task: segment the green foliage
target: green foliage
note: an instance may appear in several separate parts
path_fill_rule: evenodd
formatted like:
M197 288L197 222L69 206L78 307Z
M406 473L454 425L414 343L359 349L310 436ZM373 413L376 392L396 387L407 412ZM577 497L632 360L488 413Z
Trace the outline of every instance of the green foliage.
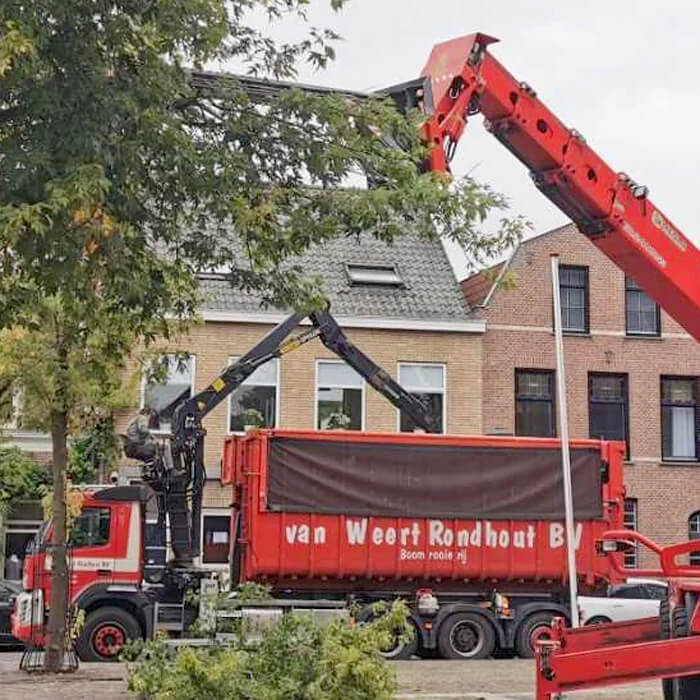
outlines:
M16 501L40 499L46 492L47 485L51 482L46 470L19 448L13 447L11 448L0 448L0 505L9 504Z
M259 427L264 425L264 416L258 409L250 407L252 408L247 408L244 412L244 424L247 426Z
M115 465L120 453L120 445L111 416L100 419L87 429L84 433L73 440L69 446L68 461L68 476L72 482L77 484L94 482L99 469L105 475L109 473Z
M184 700L244 698L259 700L390 700L395 697L396 683L394 671L380 656L380 650L388 645L398 630L406 626L407 609L402 602L397 602L370 623L361 625L338 619L322 629L305 617L289 614L263 632L261 641L254 646L239 644L224 648L175 650L167 647L162 639L131 644L125 653L129 677L129 689L140 698L151 700Z

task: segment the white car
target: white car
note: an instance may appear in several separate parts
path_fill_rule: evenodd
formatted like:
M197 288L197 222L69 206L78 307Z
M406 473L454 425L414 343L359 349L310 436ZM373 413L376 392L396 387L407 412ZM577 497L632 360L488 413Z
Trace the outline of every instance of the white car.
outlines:
M667 594L667 584L662 581L651 579L628 579L627 583L610 585L605 596L598 597L590 596L579 596L578 602L581 625L599 624L646 618L658 615L660 601L665 599Z

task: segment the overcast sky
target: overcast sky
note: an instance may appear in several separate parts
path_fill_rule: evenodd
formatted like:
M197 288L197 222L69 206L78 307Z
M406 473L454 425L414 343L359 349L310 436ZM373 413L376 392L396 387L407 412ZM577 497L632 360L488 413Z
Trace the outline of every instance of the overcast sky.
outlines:
M700 169L700 82L699 37L700 4L683 0L658 0L525 2L518 0L471 2L467 0L353 0L339 13L331 12L329 0L312 0L312 23L336 29L344 39L337 46L337 60L325 71L317 72L302 66L300 81L359 90L376 89L417 77L435 43L480 30L502 40L489 49L517 79L527 81L555 114L568 126L579 130L613 170L624 171L650 188L650 198L696 244L700 243L698 228ZM533 187L525 167L484 130L479 115L473 119L461 141L452 167L455 175L471 174L510 197L513 211L529 218L537 234L567 222L567 218ZM278 39L298 38L301 27L289 20L271 30ZM464 265L452 251L451 258L459 277L464 276Z

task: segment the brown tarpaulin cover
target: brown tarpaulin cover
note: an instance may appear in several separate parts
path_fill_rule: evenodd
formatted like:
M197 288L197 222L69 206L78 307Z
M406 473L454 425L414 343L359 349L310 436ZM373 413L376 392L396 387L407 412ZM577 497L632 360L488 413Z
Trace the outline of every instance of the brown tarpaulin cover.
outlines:
M465 446L343 442L282 438L270 439L268 505L271 510L397 517L422 517L480 519L554 520L564 518L561 454L557 449L535 448L497 448ZM601 463L600 451L591 448L571 450L574 511L577 519L602 518Z

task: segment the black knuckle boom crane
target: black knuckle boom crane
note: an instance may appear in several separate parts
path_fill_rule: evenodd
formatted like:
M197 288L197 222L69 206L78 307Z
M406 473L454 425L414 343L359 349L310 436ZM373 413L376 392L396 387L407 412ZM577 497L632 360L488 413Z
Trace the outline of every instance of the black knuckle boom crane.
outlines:
M486 128L528 168L535 186L575 222L580 231L650 295L696 339L700 341L700 251L649 198L647 188L609 166L575 129L568 128L545 106L531 86L514 78L488 50L495 38L477 33L435 45L419 78L378 93L393 98L400 108L416 108L424 114L423 136L432 147L424 169L449 173L449 162L470 118L482 113ZM561 624L552 628L551 639L543 643L538 652L537 700L549 700L564 691L654 677L664 677L665 700L700 698L700 630L700 581L698 570L676 564L677 556L700 550L700 541L662 548L641 535L627 531L609 533L600 550L616 545L618 540L634 538L660 555L660 568L644 572L665 577L672 581L670 601L662 608L662 621L646 620L568 630ZM164 499L171 521L173 550L178 561L187 566L197 554L203 480L203 418L263 363L317 337L364 377L376 389L429 433L435 430L434 420L421 400L409 394L349 341L327 310L309 314L312 327L294 339L285 339L306 315L294 313L237 362L229 367L204 390L178 406L174 412L170 452L146 467L147 480ZM291 86L285 83L270 84L243 77L239 79L259 96ZM215 76L195 72L193 85L204 88ZM305 89L327 91L313 86L299 86ZM360 99L361 93L343 93Z
M386 372L352 343L327 309L307 313L293 313L272 330L241 358L229 366L204 389L174 408L169 442L158 445L146 430L136 430L140 417L133 420L126 437L125 450L127 455L144 461L143 478L159 498L159 512L161 516L161 540L165 538L165 513L169 518L171 546L177 567L190 567L199 553L201 510L205 475L204 458L204 440L206 432L202 424L203 419L262 365L291 351L316 338L350 366L395 406L411 418L416 425L427 432L439 432L437 418L432 415L426 403L419 397L408 392ZM287 338L307 317L312 327L291 338Z

